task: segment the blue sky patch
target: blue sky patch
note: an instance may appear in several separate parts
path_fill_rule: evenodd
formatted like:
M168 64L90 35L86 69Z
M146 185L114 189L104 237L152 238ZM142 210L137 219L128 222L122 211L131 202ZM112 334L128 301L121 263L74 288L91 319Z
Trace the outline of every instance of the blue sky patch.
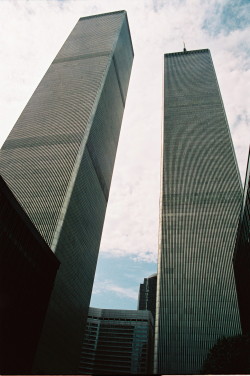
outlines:
M203 24L202 28L207 31L210 35L215 36L221 33L228 34L232 31L240 29L241 30L248 26L250 22L250 5L249 0L231 0L226 2L224 6L218 3L215 6L213 10L213 14L209 13L206 18Z
M140 283L142 283L145 277L147 277L156 272L157 268L157 264L141 261L136 261L129 257L120 257L108 256L104 253L100 253L98 261L93 291L90 306L98 308L123 309L137 309L137 301Z

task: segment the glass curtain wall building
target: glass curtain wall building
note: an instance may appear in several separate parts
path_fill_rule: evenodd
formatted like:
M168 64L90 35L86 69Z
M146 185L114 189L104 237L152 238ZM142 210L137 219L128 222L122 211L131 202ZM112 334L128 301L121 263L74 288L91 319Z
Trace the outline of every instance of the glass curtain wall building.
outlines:
M157 275L156 273L147 278L144 278L144 280L143 284L140 284L138 300L138 310L147 310L151 311L152 314L155 321L156 298L157 279Z
M80 18L76 25L54 60L17 121L2 148L0 156L0 172L16 197L42 236L61 262L52 294L33 370L34 373L75 373L78 369L83 330L86 322L109 191L133 58L133 50L126 12L120 11L100 15Z
M241 321L242 333L250 335L250 297L249 290L248 286L250 286L250 149L249 154L246 174L243 200L242 209L240 214L238 231L237 235L237 239L234 256L234 269L237 292L239 307Z
M231 137L215 72L209 49L165 54L164 59L164 112L162 166L160 239L158 267L158 277L155 340L155 359L154 364L155 372L161 374L190 374L199 372L206 354L219 337L237 334L241 330L233 272L232 260L242 195L242 188Z
M152 372L152 358L151 354L153 345L153 318L151 312L147 311L124 310L90 308L82 348L80 367L78 373L79 374L147 374Z

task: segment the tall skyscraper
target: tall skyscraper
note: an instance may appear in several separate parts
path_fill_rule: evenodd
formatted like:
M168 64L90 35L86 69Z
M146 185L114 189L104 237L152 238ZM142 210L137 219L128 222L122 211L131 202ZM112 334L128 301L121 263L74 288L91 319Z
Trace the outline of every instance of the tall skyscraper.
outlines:
M180 374L199 373L204 358L218 337L232 335L240 332L240 325L235 286L233 275L232 259L242 194L241 183L232 142L215 72L209 50L208 49L165 54L164 59L164 112L162 168L160 247L159 251L155 343L155 371L160 374Z
M61 263L57 276L38 349L33 371L45 373L74 373L78 370L83 330L87 317L104 219L115 157L133 58L133 51L126 12L119 11L100 15L80 18L78 22L54 60L26 106L3 146L0 158L0 171L12 191L43 237L54 252Z
M138 299L138 310L150 310L153 316L154 320L155 320L156 299L157 278L157 274L156 273L146 278L144 278L144 280L143 284L140 284L139 294Z
M234 255L234 269L237 292L241 322L241 325L243 334L250 334L250 295L248 286L250 285L250 148L249 152L245 183L244 192L242 206L240 215L239 220L239 224L237 234L237 238L235 250Z
M120 374L148 374L152 372L152 357L151 355L153 343L153 318L151 312L147 311L131 310L103 309L94 308L90 307L87 324L83 341L80 366L78 374L102 374Z

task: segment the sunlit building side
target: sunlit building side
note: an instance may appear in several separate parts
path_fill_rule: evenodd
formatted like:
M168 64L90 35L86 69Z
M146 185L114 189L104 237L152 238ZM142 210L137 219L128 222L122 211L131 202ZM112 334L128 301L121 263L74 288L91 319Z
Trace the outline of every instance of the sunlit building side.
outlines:
M71 374L77 372L83 331L87 318L97 259L120 130L127 92L133 57L133 50L126 12L119 11L111 13L80 18L76 25L50 66L3 145L0 156L0 171L8 185L46 242L61 262L50 301L32 373L53 374Z

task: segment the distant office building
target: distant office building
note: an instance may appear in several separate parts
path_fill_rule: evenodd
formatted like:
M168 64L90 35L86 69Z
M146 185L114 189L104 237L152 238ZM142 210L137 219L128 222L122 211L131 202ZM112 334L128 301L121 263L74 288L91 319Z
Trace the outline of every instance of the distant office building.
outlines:
M153 320L151 312L147 311L125 310L104 309L90 308L88 318L82 349L80 367L78 373L81 374L146 374L152 372L152 363L151 352L153 344Z
M45 240L59 259L61 264L55 283L33 370L34 373L74 373L78 369L82 336L87 317L104 219L120 130L133 58L133 51L126 12L120 11L82 18L78 22L54 60L23 111L3 146L0 155L0 171L10 188Z
M155 372L161 374L189 374L198 373L209 350L219 337L238 334L240 330L240 322L234 281L232 260L242 195L242 187L230 133L209 49L165 54L164 59L164 111L161 202L160 247L157 276L158 280L156 307L155 340Z
M157 275L156 273L147 278L144 278L144 283L140 285L138 301L138 310L150 310L153 316L154 320L155 320L156 297L157 279Z
M237 239L234 256L234 268L236 284L238 299L242 330L243 334L250 334L250 295L249 291L250 281L250 149L249 154L246 175L242 209L240 215L237 237Z
M0 308L0 370L1 374L27 374L31 373L32 365L44 321L45 316L59 263L56 257L42 238L9 189L0 175L0 297L1 301Z

